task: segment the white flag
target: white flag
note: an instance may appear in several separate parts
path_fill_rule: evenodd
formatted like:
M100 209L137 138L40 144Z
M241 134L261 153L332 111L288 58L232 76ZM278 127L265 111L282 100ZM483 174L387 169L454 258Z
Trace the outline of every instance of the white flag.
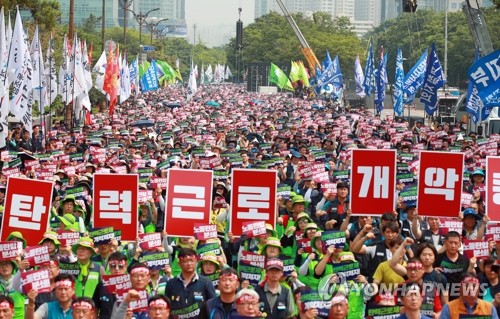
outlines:
M231 71L228 65L226 67L225 74L225 78L226 80L233 76Z
M126 60L126 55L125 55L122 61L121 66L122 64L122 69L120 73L120 103L122 103L128 99L130 97L131 93L131 92L130 69Z
M200 74L200 85L204 84L205 79L205 75L204 66L202 63L202 66Z
M9 102L9 98L7 86L7 69L8 55L6 35L5 28L5 22L4 9L2 6L0 13L0 148L6 147L6 140L8 132L8 124Z
M197 91L197 85L194 70L194 69L192 66L188 83L188 101Z
M57 96L58 88L56 69L56 65L54 59L54 41L51 33L51 36L49 40L49 44L47 49L45 65L44 70L45 68L45 80L47 84L47 90L48 105L52 104Z
M77 38L76 34L73 42L74 50L73 76L73 92L69 92L74 96L78 96L84 93L88 92L87 87L87 81L84 74L84 69L82 61L82 45L80 39Z
M59 92L61 96L62 101L66 104L70 103L72 100L72 96L71 94L72 90L71 86L72 82L72 73L70 68L72 61L70 61L71 50L69 50L68 40L67 39L67 35L65 35L63 44L62 53L62 61L60 66L59 75Z
M32 84L33 86L33 99L38 102L40 114L44 114L44 108L48 105L47 94L47 83L44 74L45 73L43 59L43 54L41 48L38 29L38 26L37 26L33 37L30 50L33 70Z
M209 65L206 70L205 73L205 75L207 79L207 83L213 82L212 81L213 77L213 73L211 65Z
M359 55L357 55L355 62L354 68L355 73L356 93L358 96L362 98L366 96L363 83L364 83L365 78L364 77L363 70L360 63Z
M84 72L84 74L87 86L87 91L91 89L93 84L92 81L91 68L89 59L88 55L88 51L86 41L85 39L83 46L82 59L82 64Z
M96 77L94 87L100 91L104 94L108 94L103 90L104 84L104 79L107 61L106 51L103 51L100 57L96 63L92 71L96 74Z

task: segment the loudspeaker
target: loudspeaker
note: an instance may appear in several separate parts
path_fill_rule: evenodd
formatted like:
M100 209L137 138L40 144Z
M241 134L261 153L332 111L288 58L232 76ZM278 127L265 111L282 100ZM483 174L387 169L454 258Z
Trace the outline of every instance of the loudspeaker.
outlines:
M237 49L242 49L243 47L243 22L240 20L238 20L236 24L236 43Z
M248 73L246 78L247 82L247 91L258 92L259 86L271 86L275 84L269 83L269 79L270 63L262 63L256 62L258 63L249 63L247 66ZM282 65L278 65L283 71L285 74L289 74L289 65L285 65L281 64Z

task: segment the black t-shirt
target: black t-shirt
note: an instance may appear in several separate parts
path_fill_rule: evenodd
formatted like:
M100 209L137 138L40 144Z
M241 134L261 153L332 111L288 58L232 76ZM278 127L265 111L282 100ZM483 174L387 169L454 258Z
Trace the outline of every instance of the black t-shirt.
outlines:
M445 251L444 253L438 254L436 261L436 266L442 268L443 270L442 274L444 275L449 283L458 283L461 275L465 273L469 266L469 259L460 253L456 261L451 261L447 256Z

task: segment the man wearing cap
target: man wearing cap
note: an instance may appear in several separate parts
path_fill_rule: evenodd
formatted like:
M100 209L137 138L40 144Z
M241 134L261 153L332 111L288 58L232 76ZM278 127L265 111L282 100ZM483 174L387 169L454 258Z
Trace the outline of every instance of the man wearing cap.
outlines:
M74 286L74 276L67 274L59 274L54 281L55 283L54 292L56 300L42 304L35 312L35 299L37 295L37 291L33 289L28 294L29 303L26 308L25 319L52 319L67 318L72 315L72 302L75 291Z
M8 296L4 295L0 295L0 319L12 319L14 314L14 301Z
M266 268L265 278L264 283L254 288L259 295L261 306L261 312L266 314L266 318L278 319L287 318L293 315L294 309L294 304L293 295L289 288L280 284L280 280L283 275L283 268L284 270L283 262L277 258L269 258L266 263Z
M79 274L75 281L75 296L80 297L87 297L92 298L98 304L99 298L101 281L100 270L100 265L92 261L91 258L95 253L94 243L92 239L87 237L81 237L77 243L72 248L73 253L76 255L80 270Z
M478 214L478 212L474 209L469 207L463 211L463 230L462 235L469 240L473 240L480 239L484 238L487 223L489 219L487 215L482 216ZM480 222L484 219L484 222Z
M214 287L211 281L205 277L201 276L196 273L197 257L196 251L189 248L183 248L178 252L178 257L181 273L176 277L169 280L164 294L170 299L172 307L171 315L183 315L190 318L199 315L202 302L212 298L216 296Z
M72 318L75 319L94 319L96 315L96 308L94 303L92 299L85 297L79 297L74 300L72 304Z
M239 280L236 271L232 268L225 268L221 270L219 277L219 284L218 288L220 292L219 296L209 299L203 306L199 316L201 318L224 319L237 312L235 305L236 295L239 285Z
M497 319L499 318L495 307L490 303L478 298L481 287L478 276L472 272L467 272L460 277L459 284L460 282L459 291L459 298L455 299L444 306L439 318L444 319L465 318L467 315L473 317L490 317L493 319Z

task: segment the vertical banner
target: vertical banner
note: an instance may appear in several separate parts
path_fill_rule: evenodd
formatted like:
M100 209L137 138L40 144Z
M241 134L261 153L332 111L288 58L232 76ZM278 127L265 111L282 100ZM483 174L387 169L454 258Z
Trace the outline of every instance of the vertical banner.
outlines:
M111 226L122 231L122 235L121 240L125 241L129 240L133 241L137 239L138 227L138 175L134 174L127 175L105 174L94 174L94 191L93 195L94 201L94 228L105 228Z
M170 169L167 180L167 195L165 217L165 229L169 236L193 236L193 230L196 225L201 224L209 224L213 189L212 184L213 172L206 170L176 170Z
M50 212L52 201L53 182L38 180L8 177L5 199L5 206L0 236L4 240L12 231L18 231L22 233L29 246L37 245L49 225Z
M462 182L464 166L464 153L452 153L425 151L421 151L420 156L420 164L418 190L417 205L419 214L423 216L450 217L457 217L461 209Z
M487 167L486 174L486 208L487 214L492 221L500 221L500 156L489 156L485 159L487 160L486 167Z
M255 221L263 221L272 225L275 227L276 221L277 171L264 170L233 169L232 174L231 209L230 230L234 236L241 236L243 227L246 222Z
M395 207L395 196L396 158L396 150L352 150L352 159L351 180L350 195L351 199L350 206L352 213L358 215L366 215L371 216L393 211Z

